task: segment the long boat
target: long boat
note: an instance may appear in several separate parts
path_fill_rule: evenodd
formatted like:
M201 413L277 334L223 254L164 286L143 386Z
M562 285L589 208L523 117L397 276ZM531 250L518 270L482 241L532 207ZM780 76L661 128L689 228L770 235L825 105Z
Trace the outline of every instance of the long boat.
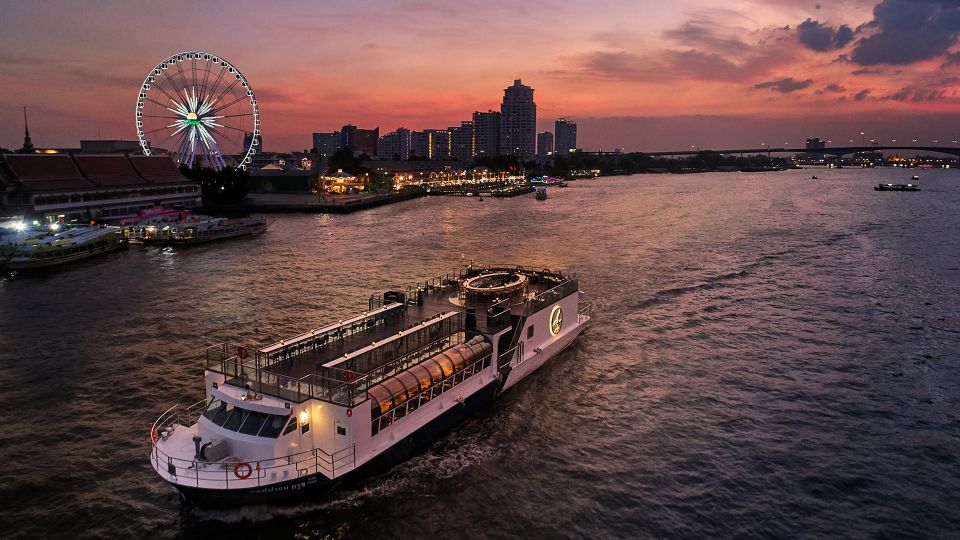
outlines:
M879 191L921 191L920 185L916 184L898 184L886 183L888 184L881 183L874 187L874 190Z
M6 263L7 268L14 270L28 270L62 265L113 251L125 246L126 242L119 227L91 225L71 228L59 233L38 237L19 246Z
M169 223L155 223L143 224L128 228L126 233L132 241L150 245L175 245L198 244L216 241L257 235L265 232L271 223L264 218L257 218L251 217L234 219L220 218L205 216L191 216L183 220Z
M175 405L158 417L150 429L150 463L160 477L178 491L182 504L204 508L222 508L255 504L297 502L380 473L420 451L570 346L591 320L576 277L559 272L513 267L469 267L416 285L371 296L364 312L258 348L222 344L205 349L204 399L192 405Z

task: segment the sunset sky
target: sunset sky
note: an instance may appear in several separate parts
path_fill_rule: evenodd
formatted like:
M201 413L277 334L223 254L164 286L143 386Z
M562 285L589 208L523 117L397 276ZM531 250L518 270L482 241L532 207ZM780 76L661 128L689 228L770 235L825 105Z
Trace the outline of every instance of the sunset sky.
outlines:
M0 147L18 148L23 140L22 107L27 105L34 144L41 147L76 147L80 138L134 138L134 104L140 82L157 63L176 51L212 51L236 65L251 83L261 105L263 138L267 151L309 148L311 132L334 130L347 123L389 131L401 126L413 129L449 127L469 118L474 110L498 109L503 90L517 77L534 88L541 129L552 129L552 119L564 115L580 123L580 147L650 150L796 144L813 135L844 144L866 132L868 138L951 142L960 139L960 4L955 1L896 0L864 1L729 0L722 9L705 0L552 2L542 1L444 1L116 2L68 1L7 3L0 18Z

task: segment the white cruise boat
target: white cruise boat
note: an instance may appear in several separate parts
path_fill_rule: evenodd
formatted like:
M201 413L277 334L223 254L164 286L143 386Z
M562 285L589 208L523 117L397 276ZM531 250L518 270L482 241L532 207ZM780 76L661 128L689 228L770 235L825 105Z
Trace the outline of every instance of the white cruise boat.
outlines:
M122 237L120 227L112 226L90 225L71 228L61 232L32 238L19 245L6 263L8 268L15 270L28 270L60 265L113 251L125 246L127 241Z
M160 416L152 426L150 462L157 473L179 491L183 504L212 508L299 500L384 471L422 449L573 343L590 319L575 277L563 273L517 267L470 267L451 275L371 297L366 312L256 349L224 344L206 349L205 399L191 406L175 405Z

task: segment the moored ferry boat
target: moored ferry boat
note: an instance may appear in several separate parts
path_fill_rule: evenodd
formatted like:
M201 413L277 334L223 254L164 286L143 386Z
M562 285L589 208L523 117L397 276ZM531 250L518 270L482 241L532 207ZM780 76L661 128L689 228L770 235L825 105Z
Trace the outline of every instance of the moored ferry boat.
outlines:
M591 319L576 278L562 273L518 267L470 267L453 274L371 297L366 312L254 350L225 344L206 349L205 399L191 406L173 406L152 424L150 461L157 473L179 491L182 503L207 508L299 500L309 492L324 492L384 471L417 452L572 344Z
M270 224L265 218L256 218L252 217L233 219L194 215L175 222L167 223L143 223L138 226L128 228L126 234L132 241L157 245L197 244L242 237L253 236L265 232Z
M36 237L18 246L7 262L7 267L13 270L27 270L61 265L113 251L125 246L126 242L119 227L90 225L71 228L59 233Z

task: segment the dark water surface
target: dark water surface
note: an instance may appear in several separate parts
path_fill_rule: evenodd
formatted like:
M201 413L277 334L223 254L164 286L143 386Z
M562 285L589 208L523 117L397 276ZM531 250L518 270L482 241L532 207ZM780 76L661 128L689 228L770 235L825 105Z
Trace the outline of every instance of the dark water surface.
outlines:
M922 171L923 193L880 193L870 187L878 181L905 181L911 172L885 169L613 178L575 182L539 203L530 196L511 199L439 198L417 200L345 216L284 215L259 238L185 249L134 248L68 269L0 281L0 520L4 537L508 538L791 537L958 537L960 529L960 171ZM156 416L176 402L192 403L202 397L202 349L221 341L255 345L318 326L361 309L369 293L435 275L470 259L572 269L595 307L594 322L575 346L419 457L332 499L294 507L182 513L175 494L148 465L149 427Z

